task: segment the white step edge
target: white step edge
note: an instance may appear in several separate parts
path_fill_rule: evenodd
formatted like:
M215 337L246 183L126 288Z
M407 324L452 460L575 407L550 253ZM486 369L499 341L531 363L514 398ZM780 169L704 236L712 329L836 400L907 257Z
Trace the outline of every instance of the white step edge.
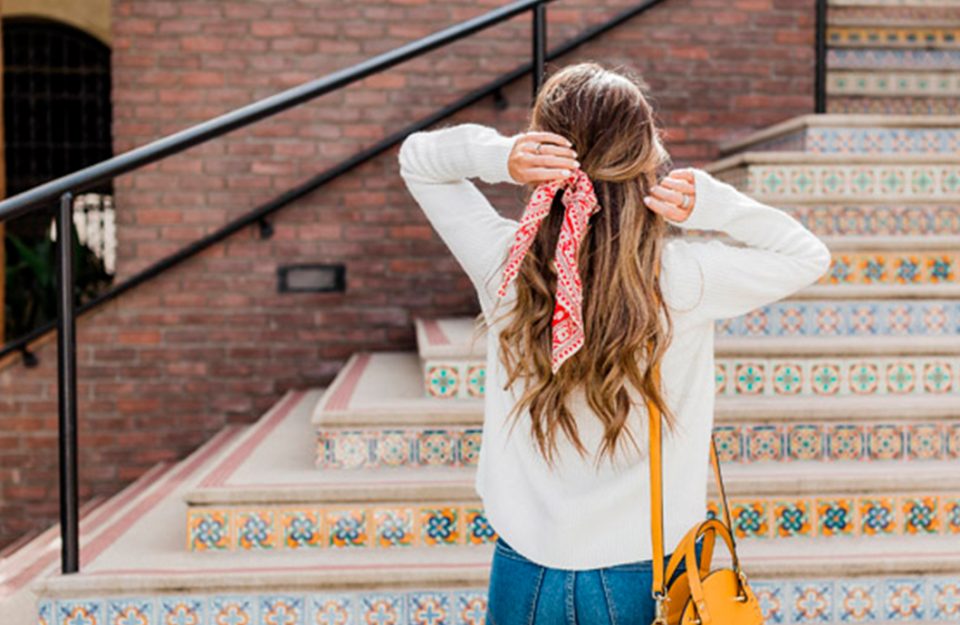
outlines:
M727 496L733 498L778 496L791 497L804 495L942 493L960 491L960 461L911 461L895 466L895 470L878 471L876 464L864 462L798 463L780 463L776 466L724 464L722 468ZM390 470L366 470L364 476L352 480L348 474L343 481L313 484L271 484L212 488L194 488L184 494L184 499L190 506L212 506L318 504L336 505L411 502L479 502L474 486L475 467L461 467L450 473L461 477L455 482L448 476L432 477L432 473L421 471L418 479L405 479ZM717 496L714 477L710 474L707 485L709 497Z
M960 335L955 334L938 336L889 335L872 337L856 336L755 337L721 336L715 334L714 349L715 356L721 357L740 356L828 356L873 355L896 356L937 355L953 356L960 352ZM442 318L436 320L448 341L443 344L431 344L425 326L432 320L418 317L414 320L416 328L418 352L421 360L439 361L444 359L469 360L485 360L487 332L485 328L470 350L469 338L473 321L473 317Z
M208 559L196 558L189 568L171 566L143 571L133 566L131 570L101 571L93 575L69 575L40 580L32 587L38 595L48 598L59 598L126 594L204 592L299 590L346 590L388 588L427 588L486 587L493 545L480 545L462 549L413 548L381 550L322 550L285 553L282 560L273 557L275 553L222 553ZM953 536L917 536L906 542L894 537L846 538L818 542L814 539L798 538L787 541L753 541L738 543L737 550L743 568L751 579L808 577L819 578L912 574L929 575L960 572L960 545ZM718 548L715 553L715 567L730 564L727 549Z
M750 133L744 137L721 142L719 146L720 153L725 155L742 149L750 145L762 142L806 128L821 127L844 127L917 128L960 128L960 115L901 115L824 113L826 114L803 114Z
M879 153L815 153L800 151L745 151L713 161L705 166L706 171L714 172L756 164L760 165L773 164L826 165L836 164L840 165L863 164L892 165L960 164L960 154L925 153L921 154Z

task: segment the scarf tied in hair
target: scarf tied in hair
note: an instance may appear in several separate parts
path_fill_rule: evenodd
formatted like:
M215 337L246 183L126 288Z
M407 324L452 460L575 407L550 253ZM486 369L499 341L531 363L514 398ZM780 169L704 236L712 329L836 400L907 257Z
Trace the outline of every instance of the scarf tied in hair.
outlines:
M556 300L551 324L552 340L552 370L554 374L564 362L584 345L584 335L582 313L582 285L577 262L579 248L590 217L600 209L593 185L588 175L579 168L566 178L541 183L535 190L524 211L511 248L498 295L502 298L510 281L517 275L521 261L532 243L541 224L550 211L554 197L560 189L565 189L561 199L565 207L564 218L557 243L553 263L557 273Z

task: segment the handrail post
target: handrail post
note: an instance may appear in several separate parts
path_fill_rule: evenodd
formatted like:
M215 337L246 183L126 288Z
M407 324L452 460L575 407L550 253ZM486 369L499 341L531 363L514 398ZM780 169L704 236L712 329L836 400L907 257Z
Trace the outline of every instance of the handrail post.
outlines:
M56 221L57 249L58 331L58 379L60 516L62 573L76 573L79 568L78 521L78 496L76 358L72 227L73 209L73 192L67 191L61 195Z
M533 33L532 41L533 45L532 54L533 60L532 100L535 101L537 96L544 81L547 43L546 22L546 5L543 3L538 3L533 9L532 15L533 19L532 27Z
M815 47L815 113L820 114L826 112L826 41L828 0L816 0Z

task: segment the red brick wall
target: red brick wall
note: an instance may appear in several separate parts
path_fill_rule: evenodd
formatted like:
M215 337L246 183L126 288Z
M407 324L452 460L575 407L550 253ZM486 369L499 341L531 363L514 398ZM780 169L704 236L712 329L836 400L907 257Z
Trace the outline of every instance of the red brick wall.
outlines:
M472 314L478 310L469 282L403 187L393 149L276 214L274 237L263 241L251 227L78 321L81 467L81 498L112 493L159 460L180 458L228 422L252 422L287 389L327 385L352 351L414 348L414 316ZM505 3L501 2L266 0L114 0L114 130L117 154L331 71L338 70ZM525 15L446 48L117 180L120 280L393 131L529 59L529 16ZM716 155L717 142L813 110L813 0L670 0L551 64L551 68L585 59L634 68L648 79L677 165L702 164ZM41 366L25 370L15 358L0 369L0 544L57 519L55 340L36 347ZM277 294L276 266L294 262L343 262L347 268L346 294ZM559 1L548 9L551 47L633 3L587 2ZM520 80L504 91L510 107L499 112L489 98L443 124L477 120L513 134L525 124L530 94L529 80ZM510 217L522 211L515 190L485 188Z

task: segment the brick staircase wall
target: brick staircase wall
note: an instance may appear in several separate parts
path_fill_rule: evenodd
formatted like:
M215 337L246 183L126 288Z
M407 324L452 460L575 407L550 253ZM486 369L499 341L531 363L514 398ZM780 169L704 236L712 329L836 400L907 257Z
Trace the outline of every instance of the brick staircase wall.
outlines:
M81 319L77 326L81 501L115 492L159 461L182 458L226 424L252 422L289 389L325 386L357 350L414 349L414 317L472 314L479 311L469 282L403 187L393 150L284 209L273 218L274 237L263 241L251 227ZM308 80L352 64L502 4L498 2L317 2L115 0L113 7L115 152L119 153ZM309 104L118 179L118 279L122 279L399 128L529 59L529 16L524 16ZM719 142L813 110L813 2L809 0L671 0L549 65L591 60L633 68L648 80L677 166L704 163L716 157ZM0 546L57 520L57 409L55 336L49 335L33 346L40 365L25 369L16 355L0 363ZM347 293L277 294L276 267L292 262L335 262L347 265ZM551 47L634 3L624 2L557 2L547 10ZM508 108L498 111L488 99L444 123L479 121L513 134L526 123L530 84L522 79L504 90ZM514 218L522 209L515 188L489 190L496 204Z

